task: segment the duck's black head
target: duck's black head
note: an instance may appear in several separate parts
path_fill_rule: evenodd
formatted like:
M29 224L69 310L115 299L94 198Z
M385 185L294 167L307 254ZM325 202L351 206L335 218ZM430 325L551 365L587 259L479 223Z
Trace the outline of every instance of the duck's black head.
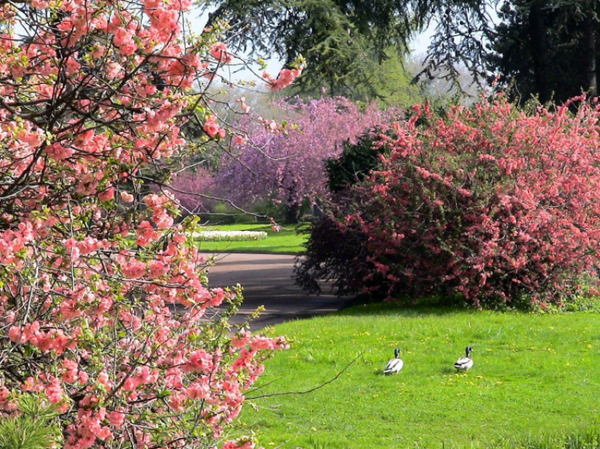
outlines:
M472 352L472 348L471 346L467 346L466 351L467 358L469 355L470 357L471 350Z
M398 358L399 356L400 351L399 348L395 348L394 355L395 353L395 358Z

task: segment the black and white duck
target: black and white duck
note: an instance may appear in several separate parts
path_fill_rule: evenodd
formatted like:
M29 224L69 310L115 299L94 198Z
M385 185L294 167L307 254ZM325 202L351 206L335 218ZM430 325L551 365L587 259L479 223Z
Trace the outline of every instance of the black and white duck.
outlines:
M386 375L391 374L396 374L401 370L403 366L403 362L401 358L399 356L400 352L399 348L396 348L394 352L395 356L395 357L388 362L384 370L384 374Z
M460 358L454 363L454 367L459 371L467 371L472 367L474 363L471 354L472 350L471 346L467 346L466 351L466 356Z

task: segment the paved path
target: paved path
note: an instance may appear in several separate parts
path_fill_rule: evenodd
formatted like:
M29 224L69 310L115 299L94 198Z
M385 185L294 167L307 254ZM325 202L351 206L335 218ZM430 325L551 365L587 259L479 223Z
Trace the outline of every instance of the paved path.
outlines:
M239 284L243 287L244 301L237 317L230 321L236 324L241 324L259 305L264 305L265 309L257 319L252 322L251 329L255 331L265 327L296 319L306 318L333 312L349 304L350 298L338 298L326 291L320 295L308 295L298 287L294 285L293 270L295 256L286 255L221 253L215 255L216 264L208 268L209 287L224 287Z

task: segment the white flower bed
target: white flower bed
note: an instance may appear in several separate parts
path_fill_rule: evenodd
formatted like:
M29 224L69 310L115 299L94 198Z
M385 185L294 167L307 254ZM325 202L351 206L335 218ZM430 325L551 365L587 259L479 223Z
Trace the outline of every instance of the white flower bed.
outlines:
M203 231L192 234L194 238L200 241L216 242L223 241L244 241L263 240L267 238L267 233L263 231Z

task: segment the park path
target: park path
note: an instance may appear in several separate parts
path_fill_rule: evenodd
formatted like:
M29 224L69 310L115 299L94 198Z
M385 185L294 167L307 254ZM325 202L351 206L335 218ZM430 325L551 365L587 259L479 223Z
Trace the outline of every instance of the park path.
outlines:
M214 255L216 264L208 268L209 285L211 288L233 286L239 283L243 288L244 301L237 316L230 320L233 324L242 324L255 309L263 304L265 309L258 318L252 321L251 330L256 331L265 327L296 319L302 319L334 312L350 303L350 298L338 298L326 291L320 295L307 295L304 291L294 284L293 271L295 256L289 255L220 253Z

